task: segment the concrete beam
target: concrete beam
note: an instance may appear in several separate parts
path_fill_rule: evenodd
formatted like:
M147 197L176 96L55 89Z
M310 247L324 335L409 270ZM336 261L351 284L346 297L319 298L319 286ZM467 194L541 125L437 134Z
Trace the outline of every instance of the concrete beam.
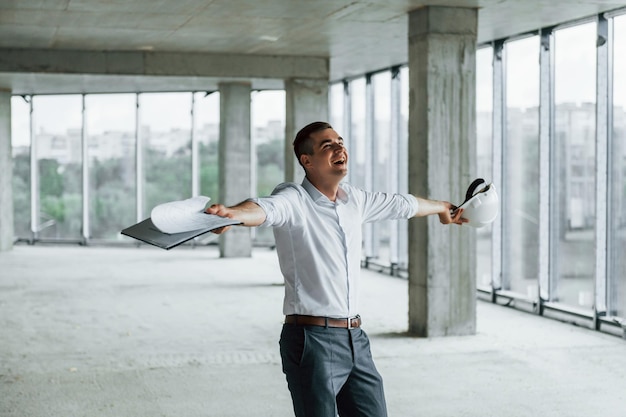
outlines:
M284 79L289 78L329 79L329 59L320 57L218 54L138 51L94 51L0 48L0 72L13 73L57 74L141 75L146 76L176 76L266 78Z

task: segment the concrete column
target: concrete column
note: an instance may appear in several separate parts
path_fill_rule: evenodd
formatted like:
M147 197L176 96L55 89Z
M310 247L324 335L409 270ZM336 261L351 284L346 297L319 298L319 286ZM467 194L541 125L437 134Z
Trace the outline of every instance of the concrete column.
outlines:
M298 131L303 127L311 122L328 120L328 80L324 79L290 79L285 80L286 102L285 169L285 181L300 183L304 177L304 172L295 157L293 149L293 141Z
M475 64L477 21L477 10L468 8L424 7L409 14L409 192L416 195L460 204L476 170L475 91ZM476 279L474 250L475 242L475 231L469 227L445 226L440 224L437 215L411 220L409 228L409 333L424 337L437 336L474 334L476 329Z
M250 117L251 103L251 83L239 82L229 82L219 84L220 98L220 125L219 148L219 200L214 200L226 205L234 205L251 196L251 172L252 167L251 160L252 147L251 142L251 121ZM220 236L220 257L250 257L252 246L250 228L236 226L226 233Z
M12 161L11 130L11 92L4 90L0 90L0 252L11 250L13 246L14 236L13 202L12 185L13 172Z

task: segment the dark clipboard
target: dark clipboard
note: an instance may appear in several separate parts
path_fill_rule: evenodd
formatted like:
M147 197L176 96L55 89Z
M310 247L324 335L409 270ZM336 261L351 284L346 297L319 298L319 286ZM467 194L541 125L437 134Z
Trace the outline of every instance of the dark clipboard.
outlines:
M211 231L222 227L241 224L241 221L220 217L214 221L207 227L195 230L178 233L169 234L161 231L155 226L150 217L144 220L126 228L121 231L122 234L155 246L168 250L196 237Z

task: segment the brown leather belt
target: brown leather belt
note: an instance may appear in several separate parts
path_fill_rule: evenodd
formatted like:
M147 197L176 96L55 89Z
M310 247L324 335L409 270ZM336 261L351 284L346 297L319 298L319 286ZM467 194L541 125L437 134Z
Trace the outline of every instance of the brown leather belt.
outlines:
M359 315L347 318L335 318L301 315L289 315L285 317L285 323L304 326L315 326L339 328L344 328L349 329L361 327L361 319Z

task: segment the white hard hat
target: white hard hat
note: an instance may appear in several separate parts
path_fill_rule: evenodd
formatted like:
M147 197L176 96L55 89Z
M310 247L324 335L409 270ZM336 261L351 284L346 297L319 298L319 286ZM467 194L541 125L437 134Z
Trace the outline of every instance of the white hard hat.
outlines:
M478 228L485 226L493 222L497 217L499 209L499 200L495 187L492 183L487 184L484 179L480 178L473 181L471 185L467 189L465 201L458 207L465 209L462 217L469 220L467 225Z

